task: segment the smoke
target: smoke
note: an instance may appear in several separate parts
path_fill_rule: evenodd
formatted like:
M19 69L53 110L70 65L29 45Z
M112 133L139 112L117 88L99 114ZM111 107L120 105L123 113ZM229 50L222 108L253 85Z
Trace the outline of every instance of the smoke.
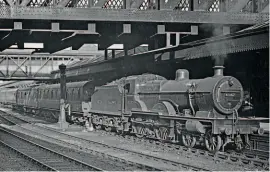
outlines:
M206 44L207 49L211 55L212 60L214 61L214 65L217 66L224 66L224 62L227 58L227 54L219 55L213 55L220 51L230 48L228 45L224 44L221 42L216 42L214 43L210 43ZM215 25L203 24L201 27L203 31L207 36L211 37L222 36L224 32L224 30L223 25Z
M224 66L224 62L227 57L228 56L212 56L212 60L214 60L215 64L214 62L214 66Z

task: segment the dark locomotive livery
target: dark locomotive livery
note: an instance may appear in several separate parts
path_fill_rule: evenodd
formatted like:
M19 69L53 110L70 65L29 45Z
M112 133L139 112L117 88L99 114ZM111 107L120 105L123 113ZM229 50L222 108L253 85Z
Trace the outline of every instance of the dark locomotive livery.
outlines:
M215 76L202 79L189 80L189 71L182 69L176 70L176 80L168 80L161 76L150 74L126 77L103 86L95 88L91 82L86 82L67 83L67 102L70 106L68 116L73 121L78 121L83 122L88 119L97 129L103 128L108 131L115 130L119 132L129 132L134 134L138 137L144 137L175 142L181 142L188 147L192 147L198 144L205 145L208 150L214 152L229 143L233 143L240 150L249 145L249 134L256 133L263 134L263 130L259 126L260 119L256 118L243 118L238 116L238 111L242 104L243 100L243 88L240 82L236 78L229 76L223 76L223 66L215 66ZM54 115L58 118L60 102L60 84L53 84L21 89L0 90L0 102L10 104L15 108L30 112L46 115Z

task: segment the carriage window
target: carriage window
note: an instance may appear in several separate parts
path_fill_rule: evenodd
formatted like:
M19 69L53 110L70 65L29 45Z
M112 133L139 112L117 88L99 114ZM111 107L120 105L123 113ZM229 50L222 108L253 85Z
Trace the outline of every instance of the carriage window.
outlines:
M53 90L51 90L51 98L53 98Z

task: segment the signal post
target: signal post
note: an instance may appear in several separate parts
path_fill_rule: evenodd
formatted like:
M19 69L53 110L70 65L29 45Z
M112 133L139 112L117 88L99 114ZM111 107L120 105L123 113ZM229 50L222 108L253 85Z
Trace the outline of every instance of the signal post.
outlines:
M60 114L58 122L60 124L60 128L63 129L67 129L68 127L68 123L66 121L66 115L65 111L66 101L66 74L65 76L66 65L62 64L60 66L59 64L60 76L60 97L61 95L60 100Z

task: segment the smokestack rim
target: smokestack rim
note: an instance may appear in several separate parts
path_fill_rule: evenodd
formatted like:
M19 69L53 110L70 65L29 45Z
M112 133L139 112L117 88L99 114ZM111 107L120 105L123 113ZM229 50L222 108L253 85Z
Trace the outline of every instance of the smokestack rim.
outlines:
M226 67L223 66L215 66L213 67L214 71L214 77L217 77L224 76L223 71L224 73L224 68Z
M217 65L212 68L214 69L225 69L225 67L223 66L219 66Z

